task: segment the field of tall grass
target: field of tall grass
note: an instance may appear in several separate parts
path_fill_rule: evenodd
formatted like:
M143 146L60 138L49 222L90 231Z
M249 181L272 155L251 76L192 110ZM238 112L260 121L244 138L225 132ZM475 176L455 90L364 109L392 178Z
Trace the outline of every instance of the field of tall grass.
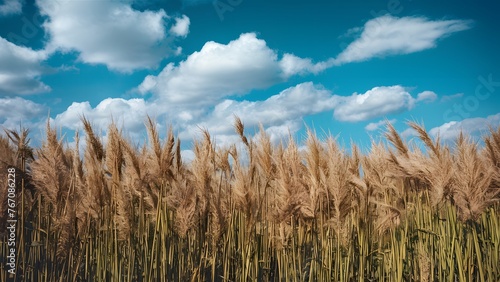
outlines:
M108 127L105 147L89 120L83 118L85 149L79 152L80 136L76 136L76 148L70 148L61 140L58 132L47 123L45 139L40 148L30 148L27 130L6 130L0 137L0 208L0 282L9 278L5 265L7 254L6 203L8 167L16 167L18 224L17 229L17 281L447 281L500 281L500 129L492 129L480 145L461 134L452 146L432 139L422 126L411 122L425 148L405 142L391 125L387 125L385 142L373 142L366 155L354 144L348 149L341 148L333 137L320 138L310 130L304 144L298 144L292 137L275 146L262 128L255 138L247 137L242 121L235 116L235 129L241 138L241 144L223 148L216 147L209 131L202 131L202 138L193 142L194 160L188 163L182 161L180 141L170 129L163 141L153 119L146 120L148 138L144 146L134 145L113 123Z

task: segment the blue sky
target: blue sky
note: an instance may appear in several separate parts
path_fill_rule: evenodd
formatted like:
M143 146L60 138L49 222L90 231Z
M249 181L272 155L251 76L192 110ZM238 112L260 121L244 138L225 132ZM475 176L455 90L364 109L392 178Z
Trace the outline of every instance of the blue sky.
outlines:
M147 115L155 117L162 132L171 124L183 142L185 153L189 154L191 140L206 127L221 146L237 141L232 127L233 115L239 115L251 133L261 122L275 142L290 133L301 139L307 125L320 133L329 132L347 143L351 140L368 147L371 138L378 139L382 134L384 121L389 119L408 139L414 135L404 123L409 120L423 122L433 135L452 141L460 130L479 136L487 131L489 126L500 126L500 39L497 32L499 4L494 1L476 1L474 5L453 1L388 0L384 1L330 1L186 0L182 1L158 0L0 0L0 124L7 128L18 128L21 123L32 129L34 142L40 142L47 117L72 140L73 130L81 130L80 116L85 115L103 132L113 118L129 137L138 142L145 139L144 122Z

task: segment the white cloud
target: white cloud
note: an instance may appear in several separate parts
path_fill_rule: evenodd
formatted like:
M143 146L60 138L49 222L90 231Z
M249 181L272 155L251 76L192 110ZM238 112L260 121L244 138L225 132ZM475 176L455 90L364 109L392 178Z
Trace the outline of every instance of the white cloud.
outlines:
M299 74L301 75L309 73L317 74L330 67L334 64L334 60L332 59L325 61L326 62L313 63L311 59L307 58L301 58L294 55L286 53L283 57L280 62L280 66L283 72L285 78L287 78L291 76Z
M387 120L381 120L377 122L370 123L364 128L368 131L374 131L380 128L381 127L386 125ZM389 123L394 124L396 123L396 119L392 119L388 121Z
M236 40L230 42L226 45L210 41L206 43L199 52L195 52L177 66L171 63L166 66L158 76L147 76L138 88L141 93L151 92L170 104L190 105L194 107L200 106L213 105L223 97L239 94L243 94L253 89L260 89L268 87L283 80L281 76L281 72L276 53L267 47L265 40L257 39L254 33L243 34Z
M437 98L437 94L432 91L424 91L420 93L418 93L416 101L418 102L422 102L422 101L427 103L434 102Z
M414 129L410 127L409 127L406 129L402 132L401 131L401 136L406 139L416 136L418 136L418 132Z
M415 105L415 100L405 88L399 85L386 87L375 87L363 94L354 93L353 95L345 97L345 96L340 97L340 102L334 111L334 116L337 120L354 122L366 120L387 115L389 114L401 112L405 110L410 110Z
M171 33L172 33L178 36L185 37L186 37L189 32L190 20L186 15L183 15L182 18L177 18L176 21L175 26L174 24L171 28Z
M176 52L172 42L179 33L188 33L186 24L189 19L183 17L178 25L172 29L173 34L167 33L166 24L171 18L163 10L155 11L142 11L134 10L128 3L117 1L64 1L38 0L37 2L42 14L48 16L48 20L43 25L49 36L50 41L48 47L52 51L79 51L79 59L85 63L94 64L104 64L110 69L123 72L130 72L138 69L153 68L157 66L162 59Z
M84 116L88 119L100 129L105 130L113 119L119 128L123 127L128 134L135 136L144 130L144 123L148 114L154 117L155 115L151 105L147 105L143 99L131 99L127 100L119 98L107 98L99 103L95 108L92 108L89 102L72 103L64 112L57 115L55 119L55 123L60 126L74 130L81 129L81 117Z
M500 113L493 115L491 115L485 118L478 117L465 119L461 121L452 121L431 129L429 132L433 137L439 135L442 139L446 141L453 140L458 137L461 131L467 134L472 135L477 135L488 132L491 125L494 128L500 126Z
M22 0L3 0L3 4L0 5L0 16L4 16L9 15L18 14L22 13L22 7L23 5Z
M291 54L285 54L280 61L277 52L269 48L264 40L258 39L255 33L244 33L237 39L225 44L210 41L205 44L200 51L192 53L186 60L176 65L170 63L156 76L148 75L136 89L140 93L153 93L166 105L173 107L173 105L194 108L210 106L220 102L224 97L245 94L254 89L264 89L277 83L285 81L291 76L296 74L317 73L327 68L328 62L312 63L311 59L303 59Z
M44 116L48 116L48 109L43 105L35 103L35 102L18 97L11 98L7 97L5 98L0 98L0 125L6 128L11 129L17 129L21 124L25 127L33 130L35 126L33 125L37 124L36 120L40 120Z
M376 57L381 57L389 55L406 54L417 52L435 47L438 39L445 37L453 33L471 28L471 21L457 20L439 20L433 21L423 17L407 17L399 18L386 15L370 20L365 24L359 37L353 42L343 51L337 56L335 64L342 64L363 61Z
M41 64L47 57L46 53L43 51L36 51L26 47L18 46L0 37L0 96L16 94L29 94L47 92L52 89L39 80L40 77L45 71Z
M442 96L441 100L439 101L444 102L448 102L453 100L456 99L463 97L464 94L462 93L456 93L458 94L448 95Z
M306 82L289 88L262 101L242 101L226 100L216 105L213 111L209 114L201 119L181 127L186 129L180 133L181 138L186 139L191 137L199 131L199 127L208 129L217 139L219 143L227 144L229 142L238 140L233 128L234 115L236 115L244 121L246 128L256 129L261 122L274 141L278 139L284 134L287 135L289 128L292 133L301 128L302 118L308 115L319 113L333 109L337 103L337 97L333 95L327 90L310 82Z

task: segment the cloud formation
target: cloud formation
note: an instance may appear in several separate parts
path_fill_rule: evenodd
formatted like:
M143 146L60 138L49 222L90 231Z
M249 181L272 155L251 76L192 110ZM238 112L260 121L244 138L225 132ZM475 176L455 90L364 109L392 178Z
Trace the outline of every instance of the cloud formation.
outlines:
M188 138L198 131L199 127L209 129L209 131L217 136L232 136L229 140L238 139L234 132L233 125L235 114L243 120L248 128L257 128L261 122L274 137L288 134L288 128L292 133L301 128L302 119L306 116L332 110L337 104L336 97L329 91L319 85L315 85L311 82L306 82L286 89L277 94L270 97L265 100L257 101L245 101L225 100L215 106L212 112L199 121L188 124L184 126L185 130L181 133L181 137Z
M177 36L186 37L189 32L190 20L186 15L184 15L180 18L176 18L175 21L175 25L172 26L170 30L171 33L177 35Z
M0 38L0 97L2 96L18 94L22 95L46 92L51 91L50 87L40 81L40 76L47 70L40 64L47 58L47 54L43 51L36 51L30 48L19 46L12 43L1 37Z
M40 121L40 116L48 114L48 108L43 105L34 102L20 97L6 97L4 98L0 98L0 124L5 128L14 129L19 128L20 124L27 128L34 129L36 123Z
M338 96L339 105L335 107L334 116L337 120L352 122L357 122L371 119L405 111L413 108L417 102L423 101L427 101L433 97L430 91L426 91L419 94L415 100L411 95L403 86L397 85L393 86L387 86L375 87L362 94L355 93L350 96Z
M449 141L456 139L459 135L461 131L468 134L473 135L487 134L491 126L493 128L497 128L500 124L500 113L488 116L485 118L480 117L463 119L462 121L453 121L445 123L440 126L432 128L429 132L432 136L437 136L439 135L442 140Z
M2 16L13 15L22 13L22 9L23 5L22 0L3 0L4 3L0 5L0 16Z
M388 122L392 124L394 124L398 121L396 119L392 119L390 120L381 120L377 122L372 122L365 126L365 129L368 131L374 131L380 128L380 127L384 127L386 124Z
M334 64L339 65L354 62L365 61L375 57L382 57L391 55L406 54L412 53L432 48L436 46L438 40L457 32L470 29L473 22L464 20L430 20L424 17L405 17L399 18L387 15L370 20L366 23L363 28L356 28L351 30L351 34L361 31L359 37L337 56Z
M90 120L98 127L105 130L113 119L117 124L126 126L127 130L133 133L138 132L144 129L144 122L148 113L152 116L156 115L150 109L151 107L142 99L130 99L128 100L120 98L107 98L99 103L95 108L92 108L89 102L73 102L64 112L57 115L55 119L57 125L65 127L74 130L81 129L81 117L84 116Z
M257 38L255 33L247 33L242 35L237 39L226 44L222 44L211 41L204 44L201 50L190 55L177 66L170 62L157 76L151 75L147 76L137 89L143 94L149 92L153 93L162 100L171 104L201 106L213 105L223 97L235 95L244 94L254 89L263 89L283 80L277 54L267 46L265 41Z
M67 1L37 0L42 15L48 16L47 20L43 25L49 36L50 40L47 48L51 51L77 51L82 62L92 64L105 64L109 69L121 72L131 72L135 70L153 68L157 67L161 60L175 52L173 41L178 36L183 37L187 35L189 27L189 19L185 16L176 20L175 25L168 31L166 27L168 22L172 22L172 18L168 16L164 10L152 11L142 11L134 10L128 3L117 1Z

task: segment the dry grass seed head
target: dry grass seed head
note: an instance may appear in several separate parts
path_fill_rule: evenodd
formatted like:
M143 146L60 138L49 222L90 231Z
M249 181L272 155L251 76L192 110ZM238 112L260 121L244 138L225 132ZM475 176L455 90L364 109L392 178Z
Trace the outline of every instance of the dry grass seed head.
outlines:
M492 170L486 164L481 161L476 144L471 142L470 138L466 138L461 134L457 140L456 145L456 159L454 163L455 171L454 193L453 197L455 206L456 206L459 219L463 221L477 221L480 215L491 205L496 202L499 190L489 190L492 179Z

